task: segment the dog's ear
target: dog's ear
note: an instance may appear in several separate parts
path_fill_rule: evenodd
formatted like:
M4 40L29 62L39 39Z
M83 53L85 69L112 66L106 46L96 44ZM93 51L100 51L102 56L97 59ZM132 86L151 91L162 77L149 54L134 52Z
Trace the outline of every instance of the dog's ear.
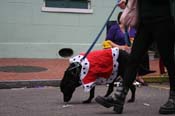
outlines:
M71 73L72 77L70 77L76 79L76 81L80 79L81 68L82 68L81 64L78 62L74 62L72 63L71 63L67 71L69 71Z
M79 85L80 77L81 67L82 67L80 63L76 62L75 63L71 63L67 69L64 74L63 79L62 79L60 84L61 90L65 88L67 86L69 85L67 84L72 84L70 85L74 84L72 85L77 86Z

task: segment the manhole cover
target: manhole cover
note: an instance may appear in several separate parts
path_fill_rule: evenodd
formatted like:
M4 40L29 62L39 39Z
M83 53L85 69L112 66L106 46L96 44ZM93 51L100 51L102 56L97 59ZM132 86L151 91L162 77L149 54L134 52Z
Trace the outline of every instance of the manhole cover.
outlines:
M35 66L1 66L0 68L0 72L11 72L22 73L33 72L37 72L46 71L47 69L47 68Z

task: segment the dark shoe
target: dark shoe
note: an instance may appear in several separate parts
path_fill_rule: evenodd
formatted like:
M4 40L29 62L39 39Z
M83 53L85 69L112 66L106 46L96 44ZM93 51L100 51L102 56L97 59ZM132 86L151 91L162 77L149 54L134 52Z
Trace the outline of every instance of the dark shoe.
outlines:
M161 114L175 114L175 92L170 92L170 96L168 100L164 105L160 107L159 112Z
M113 106L117 105L118 107L118 104L123 104L119 102L121 101L119 101L118 103L112 98L112 96L107 97L97 96L95 99L96 102L102 105L107 108L113 107Z
M124 103L121 103L124 101L114 100L111 96L107 97L97 96L95 99L96 102L107 108L114 107L114 109L113 109L117 114L121 114L123 111L123 107Z
M175 100L171 99L168 99L167 103L166 103L162 106L160 107L159 112L161 114L175 114Z
M124 87L123 86L122 81L116 89L116 91L113 96L105 97L103 97L99 96L95 98L95 101L103 106L107 108L114 107L114 109L113 109L117 114L121 114L123 112L123 108L125 100L127 94L129 89Z

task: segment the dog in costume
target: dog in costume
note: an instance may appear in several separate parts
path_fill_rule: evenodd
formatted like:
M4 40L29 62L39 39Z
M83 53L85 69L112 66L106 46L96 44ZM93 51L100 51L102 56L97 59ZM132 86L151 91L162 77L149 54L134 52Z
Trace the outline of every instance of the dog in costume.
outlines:
M63 78L60 85L61 91L63 95L64 102L68 102L70 101L75 90L75 89L81 85L83 86L85 92L90 92L90 95L88 99L83 101L83 103L90 103L91 101L94 97L95 90L95 86L98 84L109 84L108 90L107 91L105 95L106 96L110 95L112 92L114 87L114 83L119 76L123 78L124 74L126 68L129 55L126 51L122 50L121 51L118 47L112 48L111 47L108 43L110 43L105 41L103 44L103 47L108 49L95 50L90 52L85 59L82 60L84 53L82 53L76 56L69 59L70 64L68 68L66 70ZM130 89L132 93L131 97L132 98L127 101L131 102L134 102L135 98L135 92L136 88L134 84Z

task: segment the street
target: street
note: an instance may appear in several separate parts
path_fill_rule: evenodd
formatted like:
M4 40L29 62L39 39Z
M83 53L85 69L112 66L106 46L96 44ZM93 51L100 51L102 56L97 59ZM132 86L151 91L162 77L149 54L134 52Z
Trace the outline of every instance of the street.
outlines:
M22 88L4 89L0 89L0 116L111 116L118 115L113 112L113 108L105 108L101 106L98 104L93 100L91 104L82 104L81 102L87 98L89 94L90 93L84 93L82 87L77 88L73 95L73 96L67 107L64 107L63 98L62 94L59 87L39 87L37 88ZM160 105L164 104L166 101L168 97L169 90L168 85L164 84L149 84L149 86L147 86L137 87L136 94L136 101L133 103L128 103L126 102L122 116L161 116L158 112ZM106 91L107 87L103 85L99 85L97 86L96 87L96 91L95 96L100 95L104 95ZM127 100L130 96L130 92L128 93Z

